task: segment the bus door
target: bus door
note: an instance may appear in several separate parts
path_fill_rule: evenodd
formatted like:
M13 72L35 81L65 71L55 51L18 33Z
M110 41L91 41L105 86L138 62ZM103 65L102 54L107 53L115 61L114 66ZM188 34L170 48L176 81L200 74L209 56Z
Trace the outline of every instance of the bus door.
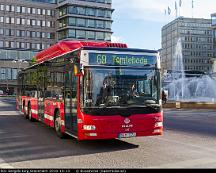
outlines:
M44 67L39 67L37 70L37 86L38 84L37 88L38 87L37 91L38 93L37 92L38 100L38 115L39 121L42 121L43 123L44 117L44 104L45 88L45 71Z
M44 113L44 97L43 92L39 90L38 93L38 117L40 121L43 121Z
M65 131L71 135L73 136L77 136L77 88L76 90L77 84L77 78L74 76L72 67L71 66L70 70L66 71L65 78L65 91L64 96L65 108L64 106L65 112Z

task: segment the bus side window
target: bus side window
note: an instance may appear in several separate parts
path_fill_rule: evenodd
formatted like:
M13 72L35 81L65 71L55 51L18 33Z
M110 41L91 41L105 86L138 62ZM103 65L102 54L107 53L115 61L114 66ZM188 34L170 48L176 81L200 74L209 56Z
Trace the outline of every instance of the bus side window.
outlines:
M72 78L72 98L76 98L77 94L77 77L73 75Z
M51 97L51 91L45 91L45 98Z
M70 92L67 92L66 94L66 98L70 98L71 96Z

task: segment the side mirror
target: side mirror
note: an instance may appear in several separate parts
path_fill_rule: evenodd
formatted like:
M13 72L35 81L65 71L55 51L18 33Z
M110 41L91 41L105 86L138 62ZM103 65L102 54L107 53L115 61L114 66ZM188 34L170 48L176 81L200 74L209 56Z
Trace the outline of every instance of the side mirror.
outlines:
M80 64L74 64L73 67L74 75L77 76L83 76L84 75L83 70L80 66Z

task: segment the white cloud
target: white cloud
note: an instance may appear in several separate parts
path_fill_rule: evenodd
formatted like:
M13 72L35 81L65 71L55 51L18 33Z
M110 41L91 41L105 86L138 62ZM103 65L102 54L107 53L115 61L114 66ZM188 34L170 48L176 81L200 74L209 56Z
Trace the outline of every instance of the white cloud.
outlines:
M112 35L111 38L111 42L114 43L118 43L122 42L122 38L117 36Z

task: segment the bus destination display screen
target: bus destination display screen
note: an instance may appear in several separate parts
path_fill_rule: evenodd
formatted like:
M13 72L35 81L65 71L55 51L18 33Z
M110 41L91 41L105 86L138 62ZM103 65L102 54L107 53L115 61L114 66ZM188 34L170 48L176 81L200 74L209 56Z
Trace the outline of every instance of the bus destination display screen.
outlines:
M89 65L106 65L123 66L140 66L151 65L155 65L157 61L157 57L156 56L146 55L141 55L123 54L105 53L91 53L93 52L89 53Z

